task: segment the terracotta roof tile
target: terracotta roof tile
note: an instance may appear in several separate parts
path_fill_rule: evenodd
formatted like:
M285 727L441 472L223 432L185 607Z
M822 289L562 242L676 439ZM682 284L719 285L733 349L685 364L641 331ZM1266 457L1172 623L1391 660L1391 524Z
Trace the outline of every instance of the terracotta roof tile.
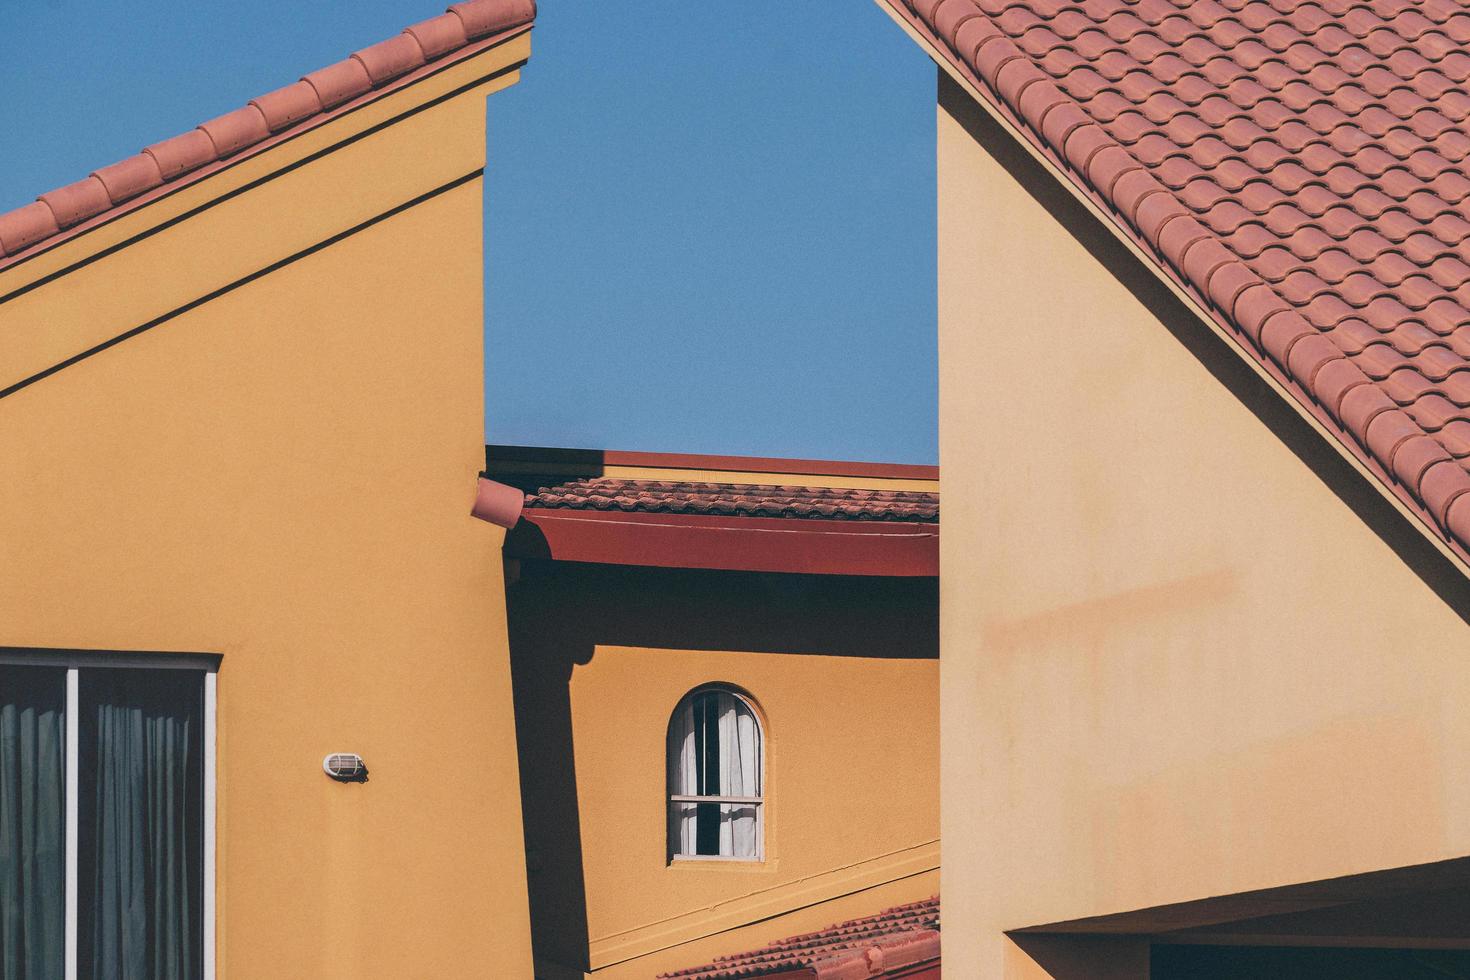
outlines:
M412 36L417 42L425 57L432 59L467 43L467 34L463 22L459 16L451 12L447 12L438 16L411 26L405 29L405 33Z
M540 508L759 517L936 523L939 515L938 493L925 492L659 481L604 478L580 479L540 490L526 498L526 506Z
M745 980L749 978L777 976L805 971L803 975L817 979L861 980L899 974L917 964L939 960L940 905L938 897L894 908L872 916L841 923L818 932L786 938L751 952L718 958L711 964L658 975L681 980Z
M201 124L197 127L211 140L214 159L223 159L246 147L261 141L271 134L262 110L251 104Z
M322 110L333 108L371 90L372 82L365 65L358 58L349 58L304 75L302 80L308 83L316 94Z
M353 53L352 58L364 65L373 86L381 85L414 69L425 63L425 54L412 34L406 32Z
M195 129L147 147L137 155L100 169L86 179L41 195L36 202L0 215L0 264L64 230L201 167L252 147L272 135L310 119L472 42L532 23L536 12L535 0L469 0L452 5L445 14L406 28L401 34L355 53L346 60L308 74L298 82L251 100L246 106L202 124Z
M50 209L59 228L68 228L109 208L111 204L107 189L99 178L92 176L41 195L38 200Z
M251 100L249 104L260 110L271 132L278 132L321 110L321 104L315 89L304 79Z
M117 204L159 186L163 181L162 175L155 159L149 155L142 153L103 168L95 172L97 179L103 183L113 204Z
M1228 330L1389 485L1462 552L1470 545L1470 474L1452 460L1470 449L1462 409L1470 404L1470 139L1462 126L1470 114L1469 11L1457 0L1409 4L1369 0L887 0L1080 188L1105 210Z
M13 254L45 238L57 233L60 229L56 216L46 203L40 200L0 215L0 248L8 254Z

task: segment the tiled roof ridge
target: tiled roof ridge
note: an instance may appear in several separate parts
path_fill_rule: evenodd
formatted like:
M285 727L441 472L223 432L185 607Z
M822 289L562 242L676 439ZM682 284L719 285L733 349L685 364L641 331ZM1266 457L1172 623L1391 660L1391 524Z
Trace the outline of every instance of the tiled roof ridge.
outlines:
M526 495L525 506L531 508L738 516L933 523L939 520L939 494L928 491L742 484L690 481L646 480L602 477L571 480Z
M1308 399L1307 405L1407 498L1404 502L1426 514L1448 542L1470 549L1470 474L1433 435L1454 419L1426 429L1303 313L1322 292L1294 301L1277 288L1301 268L1294 268L1271 281L1250 267L1182 198L1182 189L1168 187L1138 156L1105 128L1000 26L1001 19L1052 29L1064 7L1088 7L1089 20L1074 24L1072 39L1125 11L1147 24L1209 8L1224 15L1247 8L1278 5L1239 0L1204 0L1184 5L1163 0L1082 0L1081 4L1044 0L888 0L903 4L952 53L973 84L992 97L1051 160L1080 179L1079 186L1124 221L1135 240L1152 254L1230 330ZM1304 35L1285 14L1237 25L1244 40L1256 40L1274 27L1282 29L1281 45ZM1339 22L1371 4L1306 0L1291 7L1337 8ZM1385 286L1360 297L1360 304L1332 296L1360 311L1379 301L1399 302ZM1377 60L1339 68L1344 77L1360 78L1382 65ZM1240 204L1243 213L1258 219L1280 205L1265 194L1259 209ZM1358 231L1332 232L1313 224L1329 242L1344 243ZM1415 79L1454 55L1445 51L1413 73ZM1451 294L1429 294L1416 309L1421 313ZM1269 139L1264 133L1237 154L1246 170L1248 150ZM1350 37L1365 38L1376 29L1359 20L1360 34L1343 27ZM1292 160L1309 175L1301 187L1327 183ZM1142 115L1146 100L1121 99ZM1162 93L1190 107L1185 98L1169 88ZM1430 5L1465 13L1461 6L1439 3ZM1196 98L1195 107L1217 91L1213 88ZM1244 110L1216 128L1238 119L1250 120ZM1038 10L1057 18L1043 23ZM1424 37L1435 25L1431 23L1415 36ZM1100 80L1110 80L1091 63ZM1267 241L1256 256L1276 243Z
M887 971L938 958L940 947L940 902L937 896L829 926L824 929L774 941L749 952L716 957L710 964L659 974L660 980L733 980L785 974L798 970L810 970L817 980L858 980L884 976Z
M535 0L468 0L450 5L445 13L405 28L400 34L352 53L348 58L305 75L297 82L251 100L243 107L203 123L189 131L144 148L140 153L99 169L82 180L40 195L36 201L0 215L0 260L12 258L63 231L211 163L232 156L276 134L330 110L478 40L532 23L536 13Z
M933 491L833 487L798 484L760 484L688 480L646 479L615 477L589 477L565 481L552 487L541 487L539 493L554 490L594 490L598 489L643 488L664 491L691 493L714 493L737 492L753 496L769 495L821 497L838 495L859 499L892 500L927 500L934 496Z

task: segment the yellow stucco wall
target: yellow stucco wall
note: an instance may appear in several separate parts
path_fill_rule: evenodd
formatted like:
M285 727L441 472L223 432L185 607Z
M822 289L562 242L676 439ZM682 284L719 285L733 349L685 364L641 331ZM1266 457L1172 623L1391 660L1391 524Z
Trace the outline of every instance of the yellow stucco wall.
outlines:
M937 661L599 647L588 664L575 667L571 687L592 967L651 952L937 867ZM665 748L668 723L676 704L690 689L716 681L751 693L763 722L766 780L765 859L759 862L667 861ZM687 949L676 955L683 966L696 965ZM836 921L823 909L817 927ZM761 943L777 937L763 924ZM934 893L931 881L919 887L923 897Z
M468 179L0 400L0 645L220 653L217 886L220 978L530 977L530 948L498 530L469 516L482 455L481 179L472 175L484 162L484 95L516 78L490 75L525 58L524 37L408 87L0 275L0 295L81 260L91 261L0 306L0 387L463 177ZM372 772L366 785L333 784L319 768L330 751L361 752ZM276 176L108 256L100 250L272 173ZM307 161L308 157L406 113L413 114Z
M1463 620L1299 457L1170 331L1209 333L1199 322L1165 323L1098 260L1098 253L1066 230L1030 191L1063 210L1071 203L1032 175L1024 188L975 137L1000 146L1008 137L944 77L938 114L941 462L945 515L941 546L942 774L946 972L959 977L1042 976L1001 931L1470 854L1470 713L1470 634Z
M576 976L587 966L597 978L640 980L934 894L938 891L938 674L934 580L846 580L828 577L585 566L527 561L510 594L517 705L538 954L547 980ZM667 860L666 738L670 717L685 693L708 683L726 683L752 695L763 721L765 753L765 860L758 863Z

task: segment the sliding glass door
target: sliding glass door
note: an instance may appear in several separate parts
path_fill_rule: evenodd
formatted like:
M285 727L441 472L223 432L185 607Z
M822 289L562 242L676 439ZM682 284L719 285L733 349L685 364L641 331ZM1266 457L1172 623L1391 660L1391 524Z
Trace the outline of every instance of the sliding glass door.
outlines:
M202 817L202 676L191 671L103 670L81 671L80 704L78 929L80 977L92 980L195 980L201 975Z
M0 662L0 980L206 980L206 749L206 693L213 675L187 669L11 666Z

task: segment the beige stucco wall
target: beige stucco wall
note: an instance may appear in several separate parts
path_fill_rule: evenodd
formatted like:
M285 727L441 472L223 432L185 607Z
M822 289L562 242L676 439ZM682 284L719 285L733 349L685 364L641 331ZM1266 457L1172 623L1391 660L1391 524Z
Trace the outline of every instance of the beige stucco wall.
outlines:
M965 130L981 111L945 79L938 113L941 468L945 509L941 556L942 829L945 840L945 972L962 977L1043 976L1001 931L1470 854L1470 630L1379 537Z
M0 645L219 653L218 959L221 978L530 977L531 964L498 529L469 517L482 455L481 179L475 177L0 400ZM477 170L484 162L484 96L514 75L470 88L0 305L4 384ZM0 272L0 294L391 118L525 56L494 50L130 215L31 264ZM361 752L372 772L365 785L333 784L320 769L330 751Z

